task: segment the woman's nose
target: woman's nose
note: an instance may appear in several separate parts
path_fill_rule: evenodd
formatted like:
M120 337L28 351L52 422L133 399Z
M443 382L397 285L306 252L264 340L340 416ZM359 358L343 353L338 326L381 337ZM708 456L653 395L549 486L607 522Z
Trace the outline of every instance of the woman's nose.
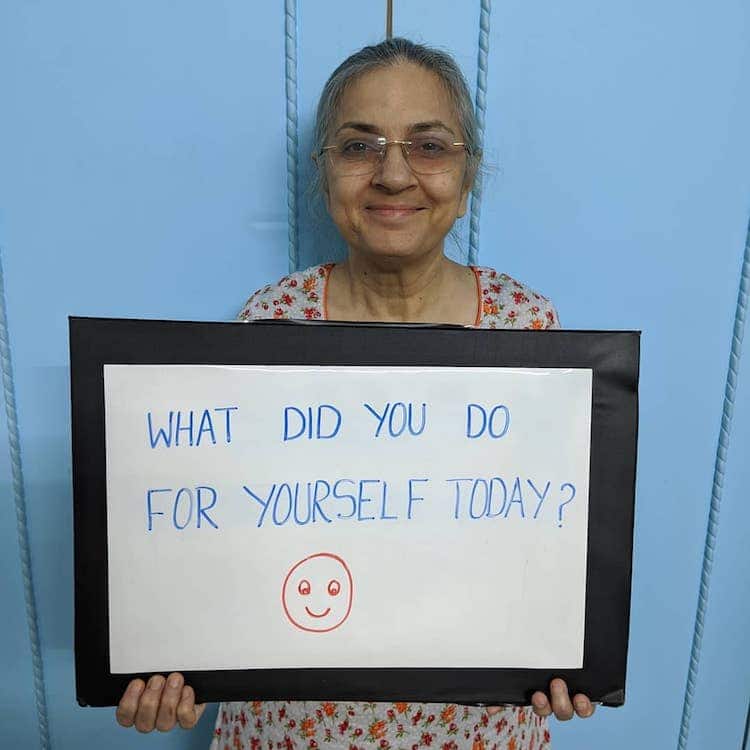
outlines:
M399 144L389 144L373 175L373 183L392 191L402 189L416 183L416 178L406 159L403 147Z

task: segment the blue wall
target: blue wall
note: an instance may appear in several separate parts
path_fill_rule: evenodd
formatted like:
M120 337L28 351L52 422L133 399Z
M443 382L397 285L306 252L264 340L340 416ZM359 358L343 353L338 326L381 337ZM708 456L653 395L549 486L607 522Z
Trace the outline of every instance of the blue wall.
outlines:
M553 298L568 328L643 328L642 404L633 602L627 706L553 729L556 749L677 747L750 199L750 10L745 0L720 0L715 3L525 3L515 0L491 8L487 78L486 177L479 228L479 261L515 275ZM288 50L283 3L167 2L4 0L0 8L0 234L52 745L64 749L105 742L108 747L207 747L213 716L192 732L144 737L115 727L111 710L80 709L75 704L72 646L72 547L66 317L71 314L207 319L230 319L253 289L284 274L288 266L285 56ZM697 675L689 748L739 748L750 691L750 658L743 642L750 629L750 554L747 546L750 420L747 350L736 366L739 377L702 653ZM383 37L386 2L301 1L297 12L298 208L300 266L330 257L342 251L324 222L312 216L304 197L314 103L326 76L348 52ZM0 627L0 745L36 747L36 714L8 458L0 452L0 557L4 614ZM395 0L394 32L452 50L475 85L481 0L457 6L444 0ZM468 257L468 222L463 221L455 257ZM6 423L0 420L0 443L7 444Z

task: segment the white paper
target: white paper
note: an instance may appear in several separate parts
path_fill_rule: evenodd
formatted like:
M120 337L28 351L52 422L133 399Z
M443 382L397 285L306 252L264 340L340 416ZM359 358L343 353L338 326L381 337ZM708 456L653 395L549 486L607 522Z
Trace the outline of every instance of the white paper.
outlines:
M310 667L482 667L581 668L583 656L592 374L589 369L520 369L514 368L104 365L105 392L111 672L136 671Z

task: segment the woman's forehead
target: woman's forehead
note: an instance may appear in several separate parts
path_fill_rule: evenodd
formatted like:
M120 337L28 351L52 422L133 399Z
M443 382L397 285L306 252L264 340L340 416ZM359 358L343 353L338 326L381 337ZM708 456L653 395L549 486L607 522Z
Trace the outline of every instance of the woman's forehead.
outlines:
M399 64L376 69L357 78L346 88L337 109L334 128L339 128L343 123L350 122L366 123L384 130L393 128L408 129L419 123L442 122L454 132L458 132L459 124L453 101L441 79L435 74L419 66L411 64Z

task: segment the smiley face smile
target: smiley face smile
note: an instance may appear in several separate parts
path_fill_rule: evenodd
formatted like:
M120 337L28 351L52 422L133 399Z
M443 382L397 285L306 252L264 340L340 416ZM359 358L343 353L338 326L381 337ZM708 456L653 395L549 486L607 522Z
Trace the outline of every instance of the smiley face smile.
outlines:
M321 614L317 614L313 612L306 606L304 608L307 613L312 617L317 618L321 618L326 616L331 610L330 606L322 613Z

